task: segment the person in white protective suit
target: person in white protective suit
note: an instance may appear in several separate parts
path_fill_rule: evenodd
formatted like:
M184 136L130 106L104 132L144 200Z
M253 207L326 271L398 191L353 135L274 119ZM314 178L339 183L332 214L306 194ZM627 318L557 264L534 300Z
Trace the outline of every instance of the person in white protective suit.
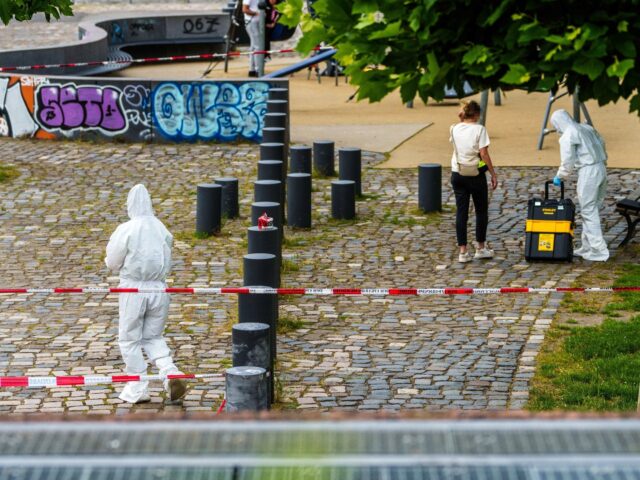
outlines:
M162 289L166 288L166 278L171 266L171 249L173 237L161 221L154 216L150 195L144 185L138 184L130 190L127 200L127 206L129 221L118 226L110 238L106 251L105 263L110 270L119 273L121 288L139 288ZM169 295L165 293L125 293L119 295L119 345L128 375L144 375L147 371L147 364L143 356L143 348L151 362L155 362L161 376L181 373L173 362L170 351L163 337L163 333L170 303ZM118 398L130 403L139 403L151 401L148 391L148 382L128 382ZM172 402L178 400L185 396L186 387L183 381L179 379L164 380L164 385Z
M607 157L604 141L595 129L589 125L578 123L564 110L556 110L551 117L551 124L561 136L559 140L560 146L561 164L554 180L554 185L559 186L561 181L569 176L576 169L578 173L577 189L578 201L581 208L582 226L581 245L573 254L591 261L606 261L609 257L609 252L602 233L600 218L600 213L606 193L607 181L606 165Z

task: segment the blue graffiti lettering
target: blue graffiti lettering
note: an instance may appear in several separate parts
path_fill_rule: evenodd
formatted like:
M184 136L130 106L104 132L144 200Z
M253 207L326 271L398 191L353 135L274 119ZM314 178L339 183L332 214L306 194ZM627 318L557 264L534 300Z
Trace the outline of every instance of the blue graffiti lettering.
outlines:
M261 138L269 86L266 82L249 82L241 84L207 82L201 83L178 83L168 82L159 84L152 92L151 98L152 118L157 130L162 136L174 140L209 140L230 141L241 137L258 142Z

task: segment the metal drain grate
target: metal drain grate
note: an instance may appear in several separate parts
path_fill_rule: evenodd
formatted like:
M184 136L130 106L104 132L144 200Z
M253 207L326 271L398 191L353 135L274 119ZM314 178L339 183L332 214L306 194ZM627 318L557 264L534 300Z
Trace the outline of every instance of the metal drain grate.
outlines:
M158 422L96 423L83 422L43 423L0 423L0 480L37 479L57 480L132 479L317 480L503 479L507 480L640 479L640 420L584 421L465 421L271 422Z

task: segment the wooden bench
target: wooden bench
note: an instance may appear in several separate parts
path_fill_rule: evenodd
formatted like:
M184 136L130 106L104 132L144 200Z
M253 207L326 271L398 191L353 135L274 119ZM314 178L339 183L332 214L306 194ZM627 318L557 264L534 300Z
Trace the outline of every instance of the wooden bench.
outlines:
M625 198L616 203L616 211L618 212L626 219L628 228L626 236L620 244L619 247L626 245L633 237L635 232L636 227L640 221L640 188L633 191Z

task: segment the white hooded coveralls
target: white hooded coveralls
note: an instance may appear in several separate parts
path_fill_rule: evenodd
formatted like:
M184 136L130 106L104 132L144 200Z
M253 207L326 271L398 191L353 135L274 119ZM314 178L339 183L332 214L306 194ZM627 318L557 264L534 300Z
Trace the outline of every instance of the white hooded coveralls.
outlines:
M561 164L556 175L562 179L566 179L574 169L578 171L577 194L581 209L582 223L582 246L573 253L588 260L595 261L606 261L609 257L609 252L602 234L600 219L600 212L605 198L607 183L606 165L607 157L604 141L594 128L588 125L575 122L566 110L556 110L551 117L551 124L561 136L559 140L560 146Z
M119 286L125 288L166 288L165 281L171 265L171 256L172 236L161 221L154 217L150 195L144 185L138 184L130 190L127 200L127 209L130 220L118 226L110 239L106 249L106 265L111 271L119 272L120 280ZM160 371L160 375L179 373L171 358L171 352L162 336L167 318L170 300L169 295L165 293L119 294L119 345L126 367L127 374L134 375L146 374L147 366L142 350L144 349L150 361L155 362ZM119 397L126 402L135 403L147 396L148 382L128 382Z

